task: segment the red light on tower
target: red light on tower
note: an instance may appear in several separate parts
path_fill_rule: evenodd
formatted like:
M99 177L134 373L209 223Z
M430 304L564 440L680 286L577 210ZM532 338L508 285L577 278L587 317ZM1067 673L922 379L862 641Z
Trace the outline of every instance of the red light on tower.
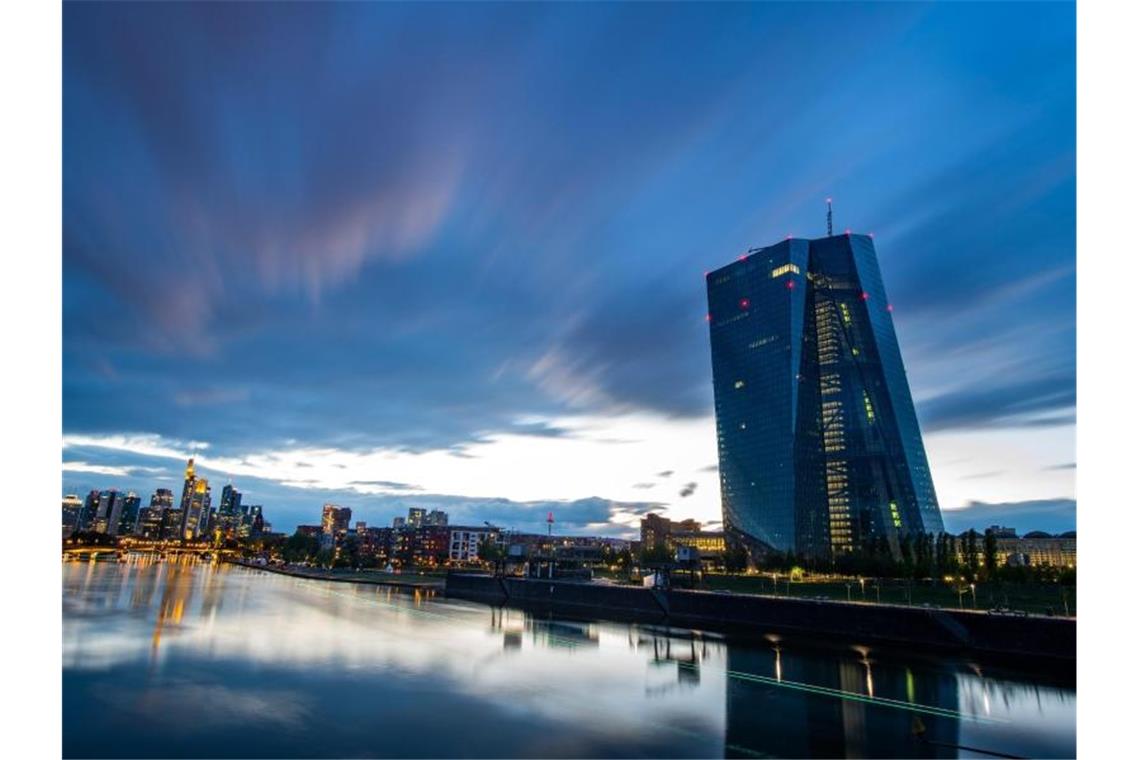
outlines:
M887 311L889 312L893 312L893 306L892 304L888 304L886 308Z
M851 229L849 228L845 230L845 235L850 236L851 234Z
M742 310L747 310L750 306L750 300L747 298L743 298L739 301L739 305Z
M795 284L794 280L789 279L786 284L786 288L790 290L794 289L795 285Z
M712 317L711 313L707 313L705 317L705 321L707 322L711 322L712 318Z
M867 292L863 291L861 294L861 299L866 302L869 298L869 294Z

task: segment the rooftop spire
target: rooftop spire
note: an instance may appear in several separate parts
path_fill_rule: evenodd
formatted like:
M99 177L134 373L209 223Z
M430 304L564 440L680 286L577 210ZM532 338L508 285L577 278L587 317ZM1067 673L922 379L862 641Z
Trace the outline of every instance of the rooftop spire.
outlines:
M828 197L826 200L827 204L827 233L828 237L833 236L832 217L832 198Z

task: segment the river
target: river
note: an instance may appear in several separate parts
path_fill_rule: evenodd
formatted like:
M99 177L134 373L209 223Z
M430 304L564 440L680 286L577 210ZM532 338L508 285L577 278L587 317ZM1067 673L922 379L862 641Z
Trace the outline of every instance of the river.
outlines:
M234 566L135 557L126 562L68 562L63 564L63 748L65 757L910 757L1075 756L1076 695L1072 677L1001 670L960 659L875 650L850 641L824 646L773 635L745 642L701 632L635 624L570 620L380 587L304 580Z

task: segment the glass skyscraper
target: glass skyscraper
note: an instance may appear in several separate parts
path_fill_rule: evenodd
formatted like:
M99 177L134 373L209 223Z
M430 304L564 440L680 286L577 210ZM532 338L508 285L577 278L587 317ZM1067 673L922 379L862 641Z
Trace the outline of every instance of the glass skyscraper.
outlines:
M768 247L755 249L706 276L723 513L727 536L756 552L788 552L826 558L884 539L897 556L901 537L920 532L942 532L943 526L872 240L869 236L848 234L815 240L789 239Z

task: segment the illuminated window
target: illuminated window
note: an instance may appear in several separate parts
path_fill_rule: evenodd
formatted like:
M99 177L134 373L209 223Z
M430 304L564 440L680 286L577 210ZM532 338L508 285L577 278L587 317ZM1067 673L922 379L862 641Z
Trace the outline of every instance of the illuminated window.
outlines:
M800 274L800 269L795 264L789 263L771 270L771 278L777 278L788 273Z
M742 380L736 380L734 384L734 388L736 389L740 389L744 387L746 383Z

